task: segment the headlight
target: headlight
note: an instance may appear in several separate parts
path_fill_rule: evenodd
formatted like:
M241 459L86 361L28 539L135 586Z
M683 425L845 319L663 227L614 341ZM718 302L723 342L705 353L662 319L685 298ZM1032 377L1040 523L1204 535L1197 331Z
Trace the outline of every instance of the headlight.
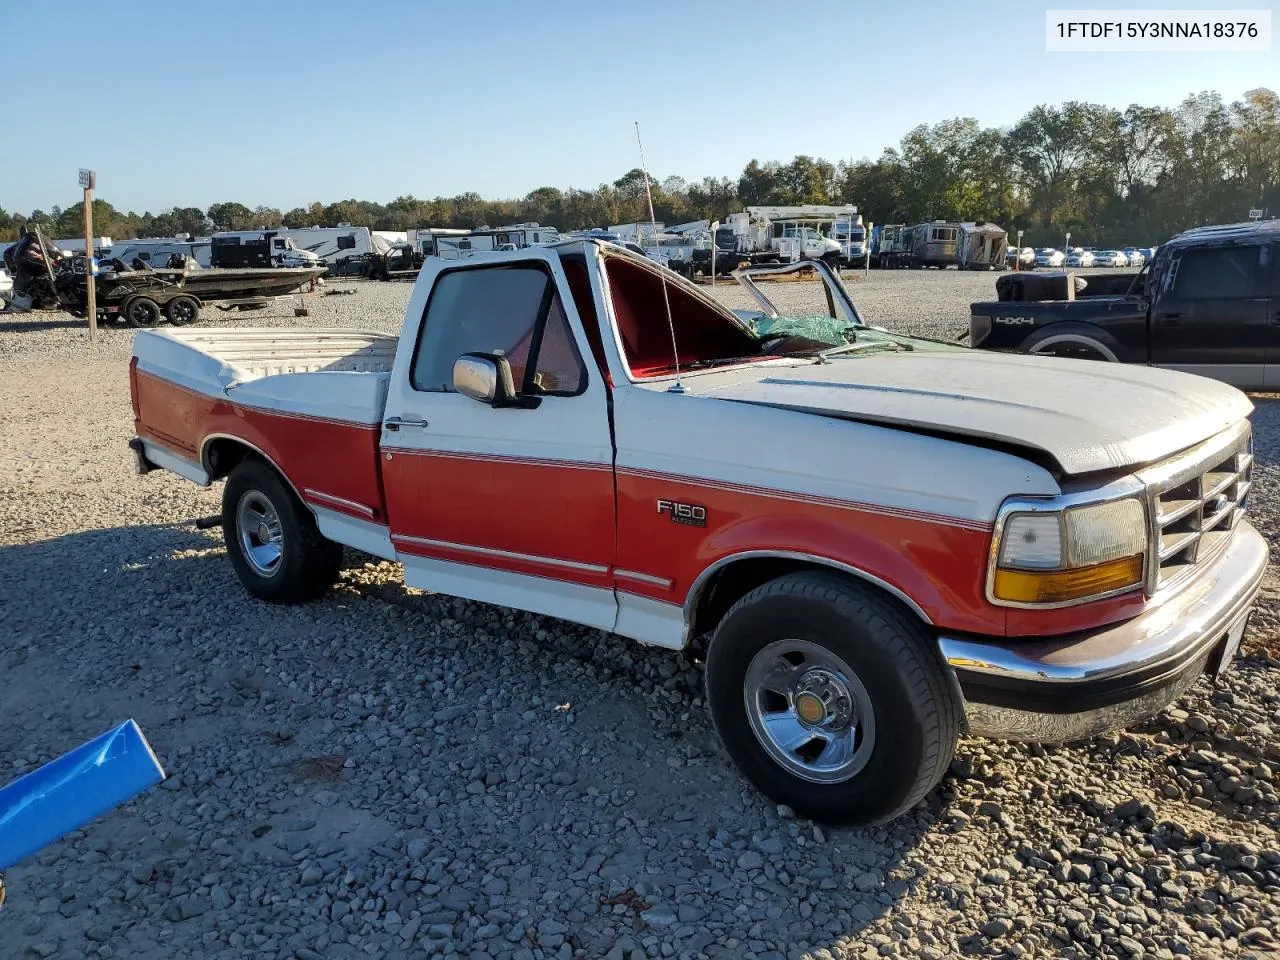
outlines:
M993 549L989 582L989 595L994 602L1021 605L1054 605L1076 602L1135 588L1143 583L1147 536L1144 505L1135 498L1054 510L1020 511L1015 509L1004 515Z

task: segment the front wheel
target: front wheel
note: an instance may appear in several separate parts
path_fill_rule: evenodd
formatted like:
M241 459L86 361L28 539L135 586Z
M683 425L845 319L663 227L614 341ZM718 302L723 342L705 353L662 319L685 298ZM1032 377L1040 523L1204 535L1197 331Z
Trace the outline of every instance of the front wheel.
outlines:
M256 597L272 603L298 603L314 599L325 593L337 581L342 559L342 546L321 536L313 515L273 468L261 460L252 457L241 462L232 471L223 490L222 525L229 558L241 583Z
M862 825L890 820L911 808L937 786L950 763L959 731L961 710L933 640L920 622L900 604L871 587L834 573L810 572L783 576L750 592L732 607L713 635L706 661L707 697L714 723L730 756L753 784L769 797L816 821Z

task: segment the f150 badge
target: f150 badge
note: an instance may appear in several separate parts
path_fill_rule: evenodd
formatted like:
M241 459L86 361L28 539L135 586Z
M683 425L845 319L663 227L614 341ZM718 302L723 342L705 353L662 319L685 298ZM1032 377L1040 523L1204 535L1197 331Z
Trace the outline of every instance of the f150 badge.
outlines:
M704 506L679 502L663 499L657 499L657 513L666 514L672 522L691 526L706 527L707 510Z

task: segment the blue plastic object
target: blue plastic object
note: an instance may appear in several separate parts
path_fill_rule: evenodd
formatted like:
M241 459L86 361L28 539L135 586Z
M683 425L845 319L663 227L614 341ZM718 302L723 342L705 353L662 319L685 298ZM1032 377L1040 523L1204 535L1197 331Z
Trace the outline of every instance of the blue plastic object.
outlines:
M0 870L8 869L17 862L165 779L165 772L135 721L129 720L0 789Z

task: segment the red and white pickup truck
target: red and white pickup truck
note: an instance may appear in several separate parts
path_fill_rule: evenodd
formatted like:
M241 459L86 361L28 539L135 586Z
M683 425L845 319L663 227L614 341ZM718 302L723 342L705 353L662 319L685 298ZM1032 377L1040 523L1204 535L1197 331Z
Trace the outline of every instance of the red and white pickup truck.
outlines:
M346 330L188 330L138 333L130 372L139 470L162 467L202 485L225 478L222 520L229 557L246 589L266 601L295 602L320 596L338 577L342 544L402 563L407 585L564 618L673 650L702 643L710 714L731 757L766 795L818 820L883 821L913 806L941 780L959 734L1055 741L1083 737L1153 715L1203 673L1225 670L1236 650L1267 563L1267 545L1244 517L1252 464L1248 398L1222 383L1170 371L988 353L894 335L863 324L843 285L821 264L801 265L826 283L827 318L780 319L762 293L760 312L730 311L672 273L612 245L579 241L455 262L429 261L418 278L399 337Z

